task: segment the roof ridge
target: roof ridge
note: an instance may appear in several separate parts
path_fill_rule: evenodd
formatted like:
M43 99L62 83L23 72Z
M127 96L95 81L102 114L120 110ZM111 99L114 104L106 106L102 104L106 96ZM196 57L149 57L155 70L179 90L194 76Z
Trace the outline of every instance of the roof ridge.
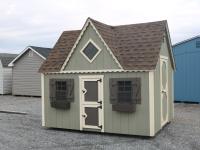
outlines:
M134 25L138 25L149 24L162 22L165 23L168 21L166 20L161 20L148 22L138 23L127 24L115 25L109 25L99 21L91 18L89 17L90 20L96 22L96 23L100 23L100 24L108 26L112 28L115 27L127 26Z

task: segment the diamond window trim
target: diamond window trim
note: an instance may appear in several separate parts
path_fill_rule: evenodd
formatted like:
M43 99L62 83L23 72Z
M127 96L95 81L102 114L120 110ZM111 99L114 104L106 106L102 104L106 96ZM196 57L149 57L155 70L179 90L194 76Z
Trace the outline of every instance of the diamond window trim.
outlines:
M82 55L91 63L92 63L101 51L101 50L95 43L92 39L89 39L88 41L83 47L80 52L81 52ZM92 59L88 59L90 58L83 52L88 45L90 43L98 50L94 56L93 55Z

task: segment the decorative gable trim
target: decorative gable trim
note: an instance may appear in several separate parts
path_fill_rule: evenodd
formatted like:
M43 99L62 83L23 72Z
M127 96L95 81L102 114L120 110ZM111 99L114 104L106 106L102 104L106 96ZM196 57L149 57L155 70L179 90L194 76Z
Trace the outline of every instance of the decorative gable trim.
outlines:
M174 57L172 49L171 37L170 37L168 25L166 23L166 41L168 46L170 58L171 58L171 63L174 70L176 69L176 66Z
M40 57L44 60L46 60L46 58L40 54L35 50L31 47L29 46L25 48L15 59L10 62L8 66L10 67L14 66L14 64L23 54L29 50L30 50L34 52Z
M91 64L98 55L101 51L101 49L97 46L99 45L96 45L94 41L91 39L88 40L88 41L83 47L80 51L80 52ZM84 51L84 50L90 42L91 43L98 49L98 51L95 55L91 60L85 55L83 51Z
M114 69L105 69L103 70L72 70L68 71L52 72L48 72L44 74L78 74L82 73L80 74L84 74L87 73L85 74L92 73L120 73L135 72L150 72L155 70L130 70Z
M90 21L93 28L95 30L97 34L100 38L102 42L103 42L110 54L113 58L119 67L120 69L125 70L123 68L113 53L104 40L98 31L95 27L93 23Z
M121 70L125 70L123 68L112 52L111 50L101 36L95 27L90 19L91 18L88 18L82 29L82 30L75 43L67 57L67 58L61 68L60 72L64 71L64 70L72 55L80 40L85 31L89 24L91 25L101 40L106 47L109 52L113 58L114 60L117 64Z

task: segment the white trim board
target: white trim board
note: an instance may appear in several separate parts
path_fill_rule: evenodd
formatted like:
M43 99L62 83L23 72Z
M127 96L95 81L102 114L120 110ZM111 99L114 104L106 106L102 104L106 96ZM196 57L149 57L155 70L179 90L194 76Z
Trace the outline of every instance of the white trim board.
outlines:
M155 104L154 89L155 88L154 85L154 72L152 71L150 72L149 73L149 123L150 131L149 135L152 136L156 135L155 134L155 106L154 108Z
M29 50L32 50L34 52L43 59L46 60L46 58L33 49L31 46L26 47L15 59L14 59L10 62L8 66L12 67L13 65L14 67L14 62L20 58L23 54Z
M72 70L68 71L54 72L49 72L44 74L69 74L84 73L109 73L114 72L112 73L119 72L146 72L155 71L153 70L129 70L115 69L107 69L103 70Z
M41 74L41 97L42 101L41 99L42 107L42 125L44 128L45 124L45 104L44 100L45 102L44 95L44 74Z
M72 54L74 51L80 40L86 29L89 24L91 25L96 32L99 37L103 43L106 47L109 52L119 67L120 69L124 69L123 68L112 52L108 46L99 33L95 27L90 19L89 17L84 25L82 30L75 43L71 50L62 66L60 71L64 71L65 68L68 62L72 55Z

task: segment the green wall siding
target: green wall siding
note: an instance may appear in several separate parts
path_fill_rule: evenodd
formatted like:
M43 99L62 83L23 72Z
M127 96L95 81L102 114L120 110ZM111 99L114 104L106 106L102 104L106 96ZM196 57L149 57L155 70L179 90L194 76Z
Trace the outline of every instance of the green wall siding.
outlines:
M156 67L156 69L154 73L154 86L155 90L154 91L154 96L155 100L154 98L155 108L154 106L155 110L155 132L158 132L161 128L161 102L160 95L161 97L160 90L161 92L160 79L161 81L160 76L160 60Z
M77 75L51 75L49 76L45 76L44 81L44 98L45 122L45 126L48 127L62 128L71 129L79 129L79 125L80 123L78 117L80 113L79 106L79 80ZM73 78L75 82L75 98L74 102L71 103L71 107L70 110L61 110L53 108L50 106L49 95L49 79L51 79L52 78Z
M103 43L99 37L96 32L90 24L85 31L82 37L74 51L65 69L66 70L94 70L113 69L120 69L117 64L114 60L113 58L106 48L106 47ZM81 50L88 41L90 39L92 39L97 46L101 49L101 51L97 56L95 60L91 63L80 53Z
M104 75L104 122L105 132L112 133L128 134L139 135L144 135L148 136L150 132L149 125L149 93L148 86L149 88L148 73L105 73L100 75ZM44 81L44 88L45 92L44 96L45 104L45 127L52 127L79 130L80 126L80 118L79 113L80 115L79 102L79 81L78 74L65 74L61 75L46 75ZM109 78L125 78L128 77L141 77L142 85L142 100L141 104L137 104L135 113L120 113L112 110L112 106L109 100ZM48 83L50 78L75 78L75 100L71 104L70 110L58 110L54 108L51 108L49 100L49 85Z

